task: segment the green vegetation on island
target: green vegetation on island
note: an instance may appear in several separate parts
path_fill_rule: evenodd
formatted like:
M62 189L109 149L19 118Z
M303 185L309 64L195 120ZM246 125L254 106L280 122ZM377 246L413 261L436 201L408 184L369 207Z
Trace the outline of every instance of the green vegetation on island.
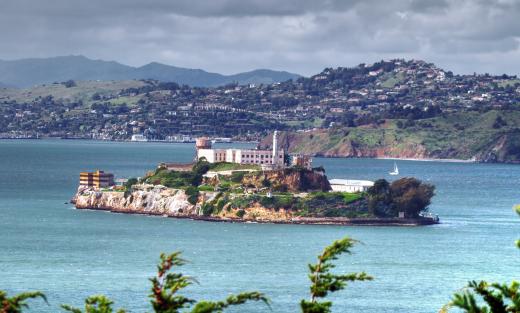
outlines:
M255 213L245 216L248 209L259 207L276 212L280 211L294 217L325 218L341 217L350 218L399 217L417 218L426 211L434 194L434 186L413 178L403 178L390 183L385 180L379 180L366 192L332 192L323 168L309 169L298 167L293 167L268 171L260 171L257 165L244 165L228 163L208 163L203 159L194 164L191 171L178 171L160 167L143 179L144 183L185 190L190 204L196 204L202 193L208 192L214 195L201 204L201 214L206 217L251 218L255 219Z

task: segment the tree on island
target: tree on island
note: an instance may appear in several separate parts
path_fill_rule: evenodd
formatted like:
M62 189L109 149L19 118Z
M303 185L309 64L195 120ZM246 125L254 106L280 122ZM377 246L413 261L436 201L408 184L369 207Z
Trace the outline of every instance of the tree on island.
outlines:
M420 213L426 211L431 202L431 198L434 196L435 186L425 183L415 178L404 177L391 183L383 179L375 181L373 186L369 188L367 193L368 197L368 205L370 212L377 216L397 216L399 212L404 212L405 216L414 218L418 217Z
M411 217L418 217L421 212L425 211L431 202L431 199L434 195L435 188L433 185L424 183L418 179L412 178L403 178L390 183L390 191L393 203L398 211L404 211L406 216Z

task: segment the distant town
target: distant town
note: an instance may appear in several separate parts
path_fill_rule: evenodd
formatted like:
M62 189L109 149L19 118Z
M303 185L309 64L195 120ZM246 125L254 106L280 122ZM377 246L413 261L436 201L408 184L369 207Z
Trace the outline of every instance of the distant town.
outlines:
M327 68L317 75L279 83L242 85L234 84L211 88L202 88L152 80L120 81L67 81L25 89L0 88L0 138L33 138L50 137L137 141L158 140L192 142L196 137L207 136L224 140L259 140L273 130L304 131L342 126L353 127L382 123L387 119L400 119L398 126L403 128L412 125L417 120L458 112L499 110L517 110L520 99L520 80L515 76L494 76L486 74L456 75L424 61L395 59L349 68Z

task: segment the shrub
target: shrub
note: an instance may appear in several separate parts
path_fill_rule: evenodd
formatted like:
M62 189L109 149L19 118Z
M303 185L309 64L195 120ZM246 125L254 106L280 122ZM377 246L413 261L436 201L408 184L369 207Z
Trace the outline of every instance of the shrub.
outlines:
M247 172L233 172L229 178L231 182L237 183L241 183L246 173Z
M214 191L214 187L210 185L202 185L198 187L198 190L201 191L205 191L209 192Z
M236 216L240 218L243 218L245 214L246 213L244 209L240 209L236 212Z
M185 191L188 196L188 202L194 205L197 203L199 192L197 188L192 186L189 186Z
M214 205L209 202L206 202L202 204L201 209L203 216L211 216L215 209Z
M131 189L133 185L137 184L138 182L137 178L129 178L125 184L124 185L127 190L130 190Z
M221 191L225 192L230 191L231 187L231 183L227 182L222 182L222 183L218 185L218 190Z

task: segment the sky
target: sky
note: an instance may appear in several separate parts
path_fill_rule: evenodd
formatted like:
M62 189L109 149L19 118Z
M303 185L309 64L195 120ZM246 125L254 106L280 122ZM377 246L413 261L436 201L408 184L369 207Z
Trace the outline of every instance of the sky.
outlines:
M229 74L260 68L283 70L311 76L326 67L348 66L395 58L422 59L457 73L520 74L520 0L240 0L0 0L0 59L7 60L34 57L46 57L66 55L82 55L95 59L112 60L135 66L156 62Z

